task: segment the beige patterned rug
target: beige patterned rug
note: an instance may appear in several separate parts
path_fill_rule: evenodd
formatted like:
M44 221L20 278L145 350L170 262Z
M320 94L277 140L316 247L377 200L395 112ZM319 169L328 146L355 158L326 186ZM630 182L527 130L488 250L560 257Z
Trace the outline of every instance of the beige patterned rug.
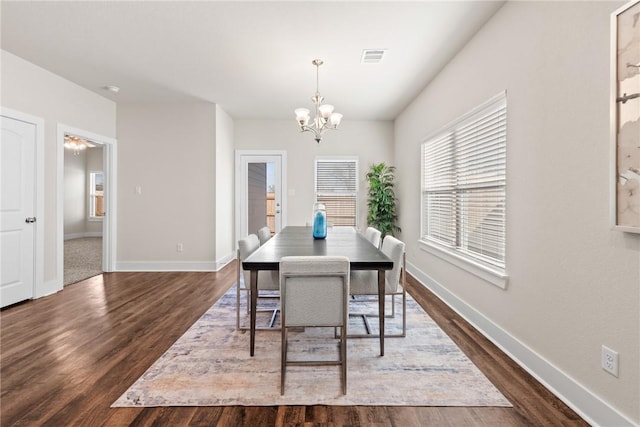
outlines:
M246 405L251 406L298 405L373 405L396 406L512 406L505 398L421 308L413 299L409 298L407 307L408 329L406 338L386 338L385 356L379 357L379 339L350 339L348 343L348 394L341 395L339 368L334 366L300 367L287 367L285 395L280 396L280 331L257 331L255 357L249 357L249 332L235 330L235 287L231 289L212 307L114 403L111 407ZM300 359L324 357L331 358L337 354L337 343L326 344L320 338L333 336L333 330L308 329L306 333L290 334L290 354ZM400 329L399 317L387 321L387 334ZM353 333L364 326L361 318L354 318L348 329ZM361 310L366 303L375 310L375 303L352 302L352 311ZM397 310L401 309L398 297ZM378 319L372 319L372 327Z

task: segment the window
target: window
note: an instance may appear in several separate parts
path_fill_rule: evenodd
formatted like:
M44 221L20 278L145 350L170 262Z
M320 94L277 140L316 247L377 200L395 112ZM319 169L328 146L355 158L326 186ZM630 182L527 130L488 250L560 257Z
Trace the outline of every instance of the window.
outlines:
M337 226L356 226L357 196L358 189L357 182L357 159L351 158L334 158L330 159L316 159L315 172L315 199L317 203L322 203L326 206L327 219L328 223Z
M443 250L458 259L462 259L504 276L505 268L506 123L506 93L503 92L441 130L422 144L422 213L421 240L431 246Z
M103 192L104 181L102 172L89 172L89 219L102 219L104 216L104 190Z

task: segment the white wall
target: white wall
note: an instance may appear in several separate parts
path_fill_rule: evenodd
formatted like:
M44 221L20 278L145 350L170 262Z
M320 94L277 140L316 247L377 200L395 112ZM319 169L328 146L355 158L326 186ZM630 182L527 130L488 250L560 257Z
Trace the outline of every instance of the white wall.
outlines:
M215 211L215 228L216 238L215 257L218 269L235 256L234 250L235 246L234 241L234 171L234 123L232 119L220 106L216 105L216 123L215 186Z
M367 186L365 178L369 165L383 161L393 165L393 121L354 121L345 117L338 130L328 131L318 145L310 132L300 133L294 119L290 120L235 120L235 129L236 149L275 150L285 150L287 154L287 172L288 178L287 189L287 217L288 225L303 225L311 219L314 197L314 163L316 156L359 156L359 189L358 228L362 229L366 227L366 202Z
M88 191L88 177L91 172L104 172L103 160L104 148L101 146L86 148L86 176L85 187ZM89 236L97 236L102 235L103 229L103 219L89 220L88 215L88 203L85 199L85 204L87 211L85 217L85 233Z
M62 272L57 270L56 244L57 240L57 215L56 210L57 192L64 190L56 186L57 163L56 152L57 125L60 123L109 137L116 137L116 107L115 103L16 56L3 50L1 54L1 71L2 97L0 101L2 106L45 119L45 163L44 167L45 193L45 218L39 219L44 221L44 280L48 288L62 289ZM36 294L41 295L37 290Z
M618 2L508 2L397 119L395 129L402 235L407 244L408 260L419 275L452 301L483 318L499 344L531 361L530 369L567 399L592 422L617 426L622 418L640 424L640 236L609 229L609 63L610 13L622 4ZM420 234L420 142L425 136L506 88L508 101L507 186L507 252L508 288L504 291L420 249L417 241ZM600 351L603 344L620 353L620 378L608 374L600 368ZM621 419L608 418L608 404Z
M79 155L74 155L72 151L65 149L64 154L64 222L64 240L88 236L97 236L102 235L102 220L88 220L88 178L90 172L98 172L103 170L103 147L90 147L81 151Z
M70 151L65 149L64 172L64 233L65 239L74 238L83 236L86 231L87 198L86 173L86 164L87 150L81 151L79 155L75 155Z
M216 105L202 102L178 104L122 104L118 106L118 251L117 270L215 270L216 233L215 228L215 134ZM183 252L177 252L177 246L180 242L183 246ZM141 194L136 194L136 187L141 188Z

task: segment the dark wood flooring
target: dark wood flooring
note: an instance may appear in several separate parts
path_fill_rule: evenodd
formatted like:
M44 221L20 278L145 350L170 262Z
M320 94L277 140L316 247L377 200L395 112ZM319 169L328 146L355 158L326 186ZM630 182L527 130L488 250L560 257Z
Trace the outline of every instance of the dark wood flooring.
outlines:
M0 312L1 344L0 424L5 427L15 426L270 426L274 425L325 426L587 426L578 416L427 290L410 278L408 290L433 318L513 404L513 408L473 407L331 407L327 406L110 408L111 404L202 315L234 283L235 263L216 273L108 273L70 286L54 295L6 308Z

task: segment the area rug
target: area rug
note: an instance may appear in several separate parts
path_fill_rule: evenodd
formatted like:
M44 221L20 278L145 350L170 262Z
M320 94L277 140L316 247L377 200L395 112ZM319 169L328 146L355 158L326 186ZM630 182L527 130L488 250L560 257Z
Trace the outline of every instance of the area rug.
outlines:
M512 406L506 399L410 296L407 302L408 329L406 338L386 338L384 357L379 356L379 338L353 338L348 341L348 390L346 395L341 394L339 366L291 366L287 368L285 394L280 396L280 331L256 331L255 357L249 357L249 331L236 330L235 291L233 287L212 307L114 403L112 407L197 406L243 405L248 406L303 405L454 406ZM337 355L337 344L331 341L333 329L313 329L289 334L291 358L325 358L330 359ZM386 333L395 333L400 328L401 298L396 298L396 318L387 320ZM352 301L351 310L376 310L377 303ZM349 326L349 333L363 332L362 318L353 317ZM378 319L371 319L372 327Z

